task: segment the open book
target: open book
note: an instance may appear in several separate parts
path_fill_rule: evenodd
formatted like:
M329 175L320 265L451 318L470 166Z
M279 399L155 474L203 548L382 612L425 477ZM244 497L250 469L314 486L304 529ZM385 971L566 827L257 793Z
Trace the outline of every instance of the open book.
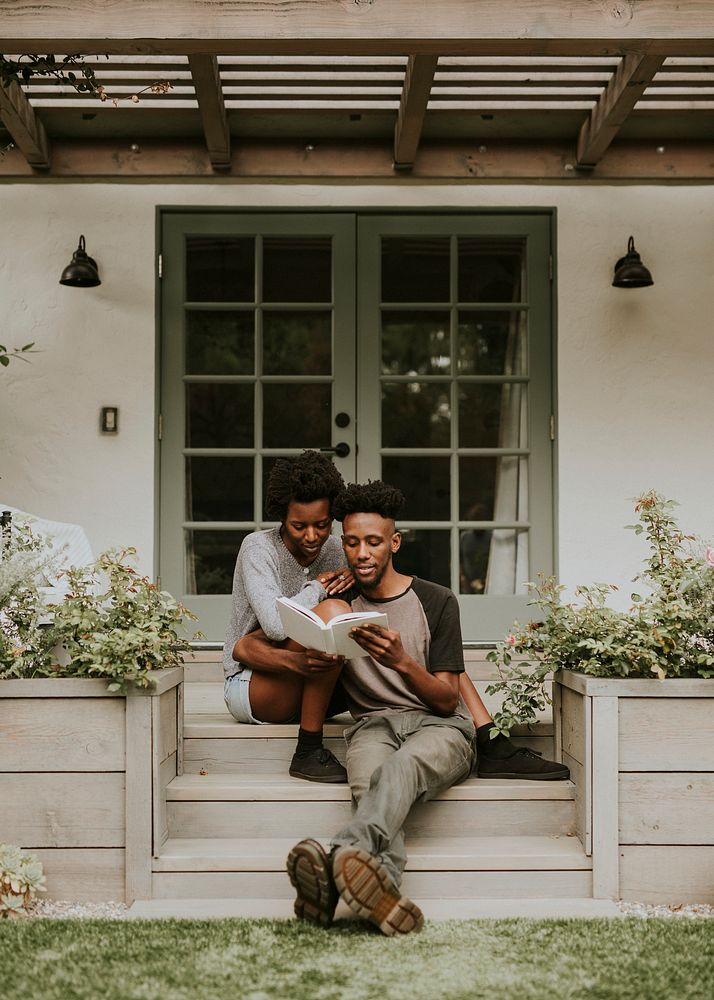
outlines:
M304 647L351 658L367 655L363 649L349 636L349 631L357 625L376 624L387 627L388 623L387 615L379 612L353 612L337 616L326 624L311 610L303 607L289 598L282 597L277 599L277 609L286 634Z

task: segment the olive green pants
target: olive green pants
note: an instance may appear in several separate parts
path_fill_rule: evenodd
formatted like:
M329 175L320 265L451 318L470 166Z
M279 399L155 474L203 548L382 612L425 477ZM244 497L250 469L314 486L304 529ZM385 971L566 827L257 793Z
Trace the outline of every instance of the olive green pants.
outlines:
M403 826L413 805L427 801L468 776L472 765L474 728L472 721L456 716L442 718L421 710L367 717L346 731L348 775L355 807L351 821L332 839L333 846L359 846L382 862L398 887L407 860Z

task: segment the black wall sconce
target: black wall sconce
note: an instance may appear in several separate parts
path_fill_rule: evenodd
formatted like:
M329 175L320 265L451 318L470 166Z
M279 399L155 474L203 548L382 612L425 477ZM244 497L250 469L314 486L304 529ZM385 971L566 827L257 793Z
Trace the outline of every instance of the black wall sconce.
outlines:
M71 263L63 270L59 283L71 287L98 287L101 283L98 273L98 268L95 260L86 254L85 243L85 238L82 234L79 239L78 249L74 252Z
M628 242L627 254L618 260L614 269L613 287L626 288L648 287L654 284L650 271L642 264L640 256L635 248L634 239L630 236Z

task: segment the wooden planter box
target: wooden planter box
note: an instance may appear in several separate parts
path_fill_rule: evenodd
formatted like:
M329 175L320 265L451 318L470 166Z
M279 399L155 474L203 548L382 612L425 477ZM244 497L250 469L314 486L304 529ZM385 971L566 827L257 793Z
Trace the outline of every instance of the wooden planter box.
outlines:
M576 785L577 832L593 862L593 893L595 897L670 903L714 903L714 679L602 679L562 670L555 677L553 706L556 743Z
M148 690L133 689L125 696L108 692L105 679L40 679L0 681L0 841L32 850L42 861L47 878L47 898L81 901L149 898L151 890L151 858L166 837L165 786L182 768L182 667L155 673L156 685Z

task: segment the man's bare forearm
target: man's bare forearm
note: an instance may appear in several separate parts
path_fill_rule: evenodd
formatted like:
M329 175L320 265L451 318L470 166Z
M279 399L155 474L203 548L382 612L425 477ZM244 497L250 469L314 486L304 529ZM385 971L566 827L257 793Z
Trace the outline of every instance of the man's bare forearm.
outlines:
M436 714L444 717L452 715L456 709L459 697L458 686L458 674L444 674L440 677L430 673L410 658L408 663L398 670L413 693L429 708ZM453 676L455 684L450 680Z

